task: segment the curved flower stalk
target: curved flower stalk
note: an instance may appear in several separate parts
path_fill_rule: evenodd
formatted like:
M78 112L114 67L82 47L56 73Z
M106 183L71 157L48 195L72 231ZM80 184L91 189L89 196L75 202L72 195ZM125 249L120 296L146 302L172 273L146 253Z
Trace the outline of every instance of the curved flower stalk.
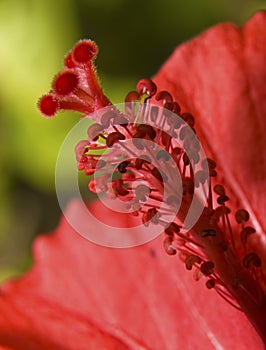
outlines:
M109 167L116 170L114 178L105 172L89 182L89 190L107 192L125 202L135 216L113 214L113 219L129 227L131 223L141 220L144 226L143 235L159 225L164 232L164 247L169 257L158 246L159 238L145 246L135 248L135 252L110 250L85 244L81 238L76 237L64 220L58 234L43 245L44 257L26 279L3 288L3 307L20 310L22 306L15 302L13 294L17 288L33 308L28 296L32 295L34 300L45 300L45 312L50 314L51 305L61 305L62 289L57 281L67 279L64 269L58 276L51 266L47 275L44 271L44 261L54 256L57 263L70 256L76 244L79 253L72 256L79 272L90 273L91 282L77 293L83 297L75 298L75 291L68 293L64 306L72 312L78 298L78 315L86 317L87 327L84 338L90 333L95 344L105 344L106 348L151 348L198 347L200 337L202 342L200 347L229 348L234 345L240 328L247 330L239 348L261 347L261 343L246 322L241 310L245 313L265 343L266 332L265 327L266 302L264 230L253 199L248 203L243 191L243 182L236 182L242 172L240 163L233 159L239 176L235 178L232 162L227 160L226 149L238 137L236 133L229 138L231 130L225 127L240 116L230 110L238 102L250 101L241 109L241 120L263 124L265 109L259 98L265 94L265 46L263 35L266 24L265 13L259 13L241 30L231 25L221 25L209 31L177 50L153 80L143 79L137 84L137 91L131 92L126 96L126 109L120 112L104 95L97 81L93 63L98 50L94 42L86 40L79 42L65 59L65 70L55 77L51 92L40 99L39 107L45 116L51 118L59 109L70 109L95 117L95 123L88 129L88 139L80 142L76 148L78 168L89 175ZM256 166L257 179L265 182L263 157L258 153L256 144L265 145L265 135L253 127L241 127L246 140L256 136L254 145L239 144L239 149L246 150L243 159ZM115 282L111 304L97 314L97 307L87 302L83 314L83 300L95 300L91 285L95 284L104 292L116 278L107 274L116 273L122 265L127 277L122 284ZM186 233L182 224L195 197L203 207L196 223ZM176 253L181 258L187 270L193 270L194 280L205 281L205 291L199 282L185 288L179 278L183 274L175 260ZM154 321L160 313L156 313L157 306L162 313L161 335L154 339ZM6 346L17 344L5 327L0 336ZM221 95L219 88L223 91L227 113L220 116L217 100ZM222 328L218 326L220 319L224 321L234 334L226 339L222 334ZM246 67L255 80L243 86L242 67ZM105 217L111 214L98 204L90 209L98 216ZM178 325L186 324L195 326L188 328L192 338L188 346L187 334L178 331ZM43 335L39 338L32 335L27 338L28 344L45 344ZM227 87L233 71L238 79L233 85L235 97ZM38 272L47 280L32 292ZM130 303L130 286L134 286L134 292L141 304ZM180 172L181 190L172 180L174 170ZM129 140L132 148L126 152L127 159L120 159L121 151ZM223 117L225 134L214 124L217 117ZM94 262L106 281L99 282L93 270ZM243 170L244 180L248 180L252 190L256 187L253 178ZM207 153L212 159L203 157L196 135L198 135ZM23 328L10 320L13 329L20 329L19 337L23 338ZM58 346L60 340L55 333L49 346ZM75 204L70 209L79 218L79 205ZM180 207L171 221L167 220L169 213L173 213L176 206ZM220 84L214 85L212 68L219 78ZM213 51L222 59L217 69ZM152 125L142 122L142 115L149 117ZM253 67L251 52L257 57L257 65ZM256 109L249 109L250 102L257 101ZM201 69L206 60L210 73ZM62 251L61 258L54 250L58 245ZM216 170L216 151L218 160L224 160ZM105 332L93 332L93 324ZM210 308L217 303L217 297L222 297L215 310ZM143 311L147 318L144 324L140 319ZM206 94L207 101L200 98L197 94ZM64 244L62 230L68 233ZM242 198L248 211L239 204ZM229 319L234 323L233 328L228 326ZM155 144L161 148L151 152ZM155 303L159 294L163 301ZM125 307L132 311L125 316ZM53 290L53 286L59 286L58 293ZM238 64L233 60L236 51ZM223 136L220 142L217 137L219 133ZM261 195L258 190L252 198ZM216 289L216 295L207 289ZM199 89L200 84L205 86L205 90ZM136 313L136 305L142 308ZM161 126L167 125L166 133ZM257 167L258 158L262 168ZM146 182L135 185L138 180ZM81 267L86 260L86 269ZM72 348L70 339L67 347ZM210 299L209 307L205 298ZM17 319L19 325L23 317ZM140 335L145 329L145 336ZM250 136L251 131L257 132ZM242 56L244 51L246 60Z

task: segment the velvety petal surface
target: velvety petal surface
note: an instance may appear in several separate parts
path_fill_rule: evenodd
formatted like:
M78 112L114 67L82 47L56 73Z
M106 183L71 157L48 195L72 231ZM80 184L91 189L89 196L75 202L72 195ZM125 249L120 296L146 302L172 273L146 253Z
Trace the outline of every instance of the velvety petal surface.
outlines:
M203 281L194 281L192 272L188 272L176 256L168 256L163 250L161 237L145 245L129 249L114 249L98 246L87 241L74 231L63 217L57 230L52 235L45 235L37 239L34 245L35 264L31 271L22 279L4 284L0 293L0 343L12 349L122 349L126 348L139 350L144 349L162 350L187 349L263 349L261 341L243 314L232 307L223 300L213 291L207 290ZM112 217L112 224L132 226L131 216L111 213L97 203L91 211L101 213L102 217ZM74 202L68 207L68 212L85 222L80 203ZM102 232L107 227L96 221L88 223L92 231Z
M178 47L159 72L154 79L160 88L168 90L182 106L184 111L188 111L195 115L197 132L208 156L214 159L218 165L219 177L223 176L223 181L236 209L240 205L248 210L252 216L253 223L265 242L266 228L266 203L265 199L266 177L266 37L266 12L259 12L250 19L245 26L239 28L231 24L224 24L213 27L194 39Z

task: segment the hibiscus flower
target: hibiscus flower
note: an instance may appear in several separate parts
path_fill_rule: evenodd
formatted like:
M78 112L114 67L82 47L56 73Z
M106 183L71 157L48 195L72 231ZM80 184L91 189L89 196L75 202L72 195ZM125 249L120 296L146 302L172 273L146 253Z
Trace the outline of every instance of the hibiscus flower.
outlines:
M208 200L208 211L204 211L195 226L193 235L183 236L175 223L165 228L165 246L168 256L162 248L162 237L158 237L147 244L127 249L112 249L90 243L75 232L64 217L53 234L40 237L34 243L35 264L29 273L16 281L7 282L2 286L0 296L0 343L3 349L203 349L263 349L265 344L265 224L262 220L266 211L262 201L266 167L264 151L266 140L264 133L265 120L266 42L264 35L266 27L266 13L257 13L242 29L229 24L218 25L178 48L154 78L160 95L156 95L155 83L146 79L137 84L138 91L127 95L127 101L153 97L153 102L164 101L164 107L179 114L194 129L194 115L197 134L208 156L217 162L217 181L214 161L207 161L212 183L211 195L218 201L218 206L213 208L213 198ZM88 77L72 59L93 60L97 52L96 46L88 40L77 44L65 60L66 70L55 78L52 92L40 99L39 107L49 118L59 109L74 109L87 114L111 104L97 84L92 65L87 66ZM95 216L107 218L109 225L125 228L134 226L139 217L114 213L97 202L90 205L90 210ZM88 223L80 202L72 202L64 215L75 217L78 222ZM78 157L79 167L90 174L95 168L94 160L81 152ZM120 182L112 182L112 190L121 197L130 197L130 189ZM109 227L96 221L91 221L90 230L103 235ZM109 146L123 138L121 131L116 131L106 138ZM155 218L154 208L141 212L144 224ZM142 127L137 130L143 139L152 138L155 131ZM135 228L144 235L153 230L153 226ZM210 222L215 209L221 229ZM153 167L151 171L157 186L162 179ZM123 177L129 164L124 162L119 169ZM186 181L186 195L190 198L190 182ZM178 250L185 263L185 268L175 254ZM167 149L168 139L165 135L161 142ZM91 143L82 143L79 147L91 148ZM138 165L131 163L132 174ZM190 165L183 156L183 166ZM203 255L198 252L204 245L205 251ZM187 270L194 270L194 279ZM179 152L173 147L172 156ZM226 240L222 231L227 232ZM210 260L205 260L205 252Z

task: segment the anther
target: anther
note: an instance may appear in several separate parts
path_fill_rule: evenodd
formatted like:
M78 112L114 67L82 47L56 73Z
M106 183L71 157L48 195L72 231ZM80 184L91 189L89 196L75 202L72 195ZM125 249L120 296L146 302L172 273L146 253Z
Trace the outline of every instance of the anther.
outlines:
M151 208L144 212L142 217L142 221L145 226L148 226L150 222L155 223L153 224L158 224L158 216L157 214L158 212L156 208Z
M193 195L194 193L194 182L191 178L187 177L183 179L183 195L190 194L188 195Z
M202 263L200 267L200 271L206 276L211 276L209 275L213 274L214 270L214 263L211 261L206 261Z
M208 168L209 173L211 177L215 177L217 174L216 169L215 171L216 165L215 161L211 160L213 159L207 158L202 161L202 166L206 171Z
M202 231L200 235L202 236L200 237L215 237L216 235L216 231L213 229L206 229Z
M106 143L107 147L112 147L114 143L118 142L122 140L125 140L125 136L122 133L118 132L114 132L109 134L106 140Z
M138 92L142 95L145 94L146 94L150 97L154 96L156 94L157 88L156 84L150 79L146 78L139 80L136 87Z
M194 127L195 121L195 120L192 114L188 113L183 113L181 116L184 121L192 128Z
M132 141L135 147L140 150L144 150L145 146L144 148L143 140L145 136L145 132L143 131L137 131L133 136Z
M122 179L118 179L112 182L112 186L116 194L120 195L121 196L125 196L129 194L129 192L123 185L123 181Z
M151 174L161 182L166 182L167 180L167 176L161 171L159 171L157 167L155 167L151 170Z
M188 256L185 260L186 269L188 270L192 270L192 267L196 264L200 264L202 260L201 259L199 256L192 254Z
M165 250L167 254L171 255L175 255L176 254L176 250L173 245L173 238L170 236L166 236L168 237L165 237L163 244Z
M170 143L172 138L171 135L170 135L167 133L163 131L161 133L161 141L162 143L165 147L166 149Z
M136 170L140 170L141 169L143 164L145 161L143 159L139 158L138 157L135 161L135 166Z
M188 153L184 153L182 158L183 160L184 165L187 166L190 164L190 160L187 154Z
M217 219L223 216L223 215L227 215L231 213L231 212L230 208L224 205L220 206L218 206L215 210L215 216Z
M168 91L163 90L158 93L157 94L155 98L158 101L163 101L163 105L164 104L168 102L172 102L173 100L172 96L171 95Z
M250 235L256 232L256 231L253 227L247 226L243 228L241 232L241 240L244 245L247 243L247 240Z
M217 203L221 205L222 205L229 200L229 197L225 195L220 195L217 199Z
M185 126L183 126L180 132L179 136L181 140L185 140L190 139L192 141L194 141L195 137L195 130L187 125Z
M205 285L207 285L205 286L209 289L213 289L215 286L215 280L211 278L212 279L207 280Z
M117 168L118 168L118 171L123 174L127 172L127 166L131 163L128 161L124 161L120 163Z
M168 235L178 234L180 232L180 228L175 222L171 222L169 226L163 231Z
M171 155L176 158L180 156L182 152L182 149L180 147L176 147L172 149Z
M178 113L174 113L173 108L173 103L166 103L164 109L165 107L164 114L165 118L166 116L166 120L167 124L171 127L171 130L175 129L179 129L182 124L182 119L177 116ZM170 112L166 111L169 110ZM173 133L172 136L174 136ZM167 107L169 108L166 108Z
M116 117L116 113L113 111L108 111L104 113L101 117L101 123L104 128L108 128L110 125L111 121L113 121Z
M135 190L135 195L137 198L137 199L142 201L145 202L150 193L151 192L149 187L143 184L141 184L137 186Z
M135 91L132 91L128 93L125 99L125 102L128 103L138 101L140 99L140 95L139 93Z
M91 125L88 128L87 132L89 140L95 140L99 137L99 133L104 130L103 126L101 124L95 123Z
M245 268L255 267L257 268L261 267L262 263L261 259L258 255L258 254L253 252L246 255L243 260L243 264Z
M137 128L138 132L136 133L140 132L141 134L144 133L151 139L153 140L156 136L156 132L152 126L151 125L143 124L139 124Z
M216 194L221 195L225 195L225 190L223 186L219 184L218 184L216 185L215 185L213 189Z
M156 158L158 160L163 159L165 161L169 161L171 157L169 154L169 153L164 150L161 150L157 153Z
M235 218L237 222L241 224L241 223L246 222L249 220L249 213L244 209L239 209L235 214Z
M180 114L181 108L177 102L167 102L164 104L164 108L169 110L173 113L174 113L178 115Z
M152 161L151 158L147 155L146 154L142 154L138 157L143 160L143 163L150 163L151 165Z
M201 184L204 185L208 178L208 172L204 170L200 170L196 172L194 176L195 183L196 187L198 187L200 183Z

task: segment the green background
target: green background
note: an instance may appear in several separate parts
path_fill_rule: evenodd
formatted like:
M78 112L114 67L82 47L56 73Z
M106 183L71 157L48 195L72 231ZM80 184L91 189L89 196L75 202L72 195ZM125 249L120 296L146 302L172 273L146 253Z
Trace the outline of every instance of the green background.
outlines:
M0 279L19 273L27 268L31 263L31 242L37 234L49 231L56 227L60 213L55 194L54 181L54 172L57 154L65 136L78 119L77 115L66 113L50 120L41 117L36 107L39 96L49 91L52 78L61 69L64 55L79 38L90 38L96 41L100 49L97 61L98 72L107 96L115 103L122 102L125 95L132 89L139 78L153 76L178 44L196 35L205 29L220 22L231 21L241 26L257 9L266 9L266 1L246 0L205 0L200 2L196 0L181 1L167 0L152 1L128 0L40 0L0 0L0 177Z

